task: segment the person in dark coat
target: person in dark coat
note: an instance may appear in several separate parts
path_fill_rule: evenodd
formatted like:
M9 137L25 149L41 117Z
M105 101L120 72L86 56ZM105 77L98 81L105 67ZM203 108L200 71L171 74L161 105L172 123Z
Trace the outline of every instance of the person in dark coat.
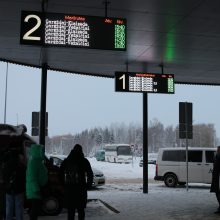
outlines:
M76 209L78 213L78 220L85 220L85 210L87 202L87 189L92 186L93 178L93 172L90 165L89 161L85 158L82 149L82 145L76 144L73 149L68 156L62 163L60 169L60 176L61 180L64 185L65 195L65 201L68 212L68 220L74 220L75 216Z
M219 183L220 184L219 180L220 174L220 146L217 147L217 152L215 157L213 166L212 179L211 188L210 192L215 192L216 194L216 196L219 206L216 212L214 212L220 214L220 187Z
M3 178L4 186L6 193L6 220L12 220L15 212L15 214L16 220L23 220L24 195L25 189L25 178L26 168L23 155L16 152L13 152L9 154L9 158L7 160L4 164L3 169Z

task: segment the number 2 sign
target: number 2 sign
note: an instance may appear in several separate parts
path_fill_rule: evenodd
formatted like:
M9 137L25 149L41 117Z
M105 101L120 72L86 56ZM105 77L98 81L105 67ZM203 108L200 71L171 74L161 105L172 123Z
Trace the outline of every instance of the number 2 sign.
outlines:
M20 42L21 44L38 45L43 45L44 39L43 31L44 29L43 14L39 12L30 12L22 11L21 18L21 25L20 38Z

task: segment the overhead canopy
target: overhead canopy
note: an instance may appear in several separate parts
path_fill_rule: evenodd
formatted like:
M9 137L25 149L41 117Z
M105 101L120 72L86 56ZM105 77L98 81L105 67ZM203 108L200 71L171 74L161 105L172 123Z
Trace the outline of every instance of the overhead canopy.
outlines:
M119 17L127 19L127 51L118 51L74 48L60 47L49 47L43 48L39 46L20 45L20 30L21 10L32 11L42 11L41 0L1 0L0 15L0 60L37 67L41 67L42 63L46 62L50 69L73 73L78 73L109 77L114 77L114 71L145 71L157 73L161 73L161 69L158 64L164 63L164 73L170 73L175 74L175 81L180 83L207 84L220 85L220 8L220 0L186 0L182 1L170 0L111 0L107 11L109 17ZM86 15L105 16L105 6L102 0L82 0L78 1L68 0L48 0L44 10L49 12Z

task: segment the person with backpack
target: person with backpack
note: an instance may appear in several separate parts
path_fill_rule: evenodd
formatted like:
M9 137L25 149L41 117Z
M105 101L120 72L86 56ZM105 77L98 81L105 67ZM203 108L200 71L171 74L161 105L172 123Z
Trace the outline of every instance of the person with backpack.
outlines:
M37 220L38 218L39 213L41 205L42 193L41 194L42 189L46 184L48 180L48 176L46 167L44 164L44 155L43 146L38 144L32 144L29 153L26 175L26 194L27 198L31 204L31 206L29 214L30 220Z
M25 179L26 168L23 155L16 152L9 152L6 154L6 158L3 164L3 181L6 194L6 220L12 220L14 216L14 212L15 214L16 220L23 220L24 207L24 203L25 181L26 177Z
M78 213L78 220L85 220L85 210L87 202L87 190L92 187L93 177L93 172L89 161L85 158L83 153L82 146L78 144L76 144L66 159L62 163L60 169L60 176L61 180L64 185L65 195L65 200L68 213L68 220L74 220L75 216L76 209Z

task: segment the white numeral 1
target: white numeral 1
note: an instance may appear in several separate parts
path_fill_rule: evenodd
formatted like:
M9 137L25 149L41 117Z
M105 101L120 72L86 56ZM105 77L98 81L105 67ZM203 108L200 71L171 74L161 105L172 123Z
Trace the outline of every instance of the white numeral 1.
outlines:
M123 82L123 89L125 89L125 74L124 74L118 79L121 80L122 78Z

